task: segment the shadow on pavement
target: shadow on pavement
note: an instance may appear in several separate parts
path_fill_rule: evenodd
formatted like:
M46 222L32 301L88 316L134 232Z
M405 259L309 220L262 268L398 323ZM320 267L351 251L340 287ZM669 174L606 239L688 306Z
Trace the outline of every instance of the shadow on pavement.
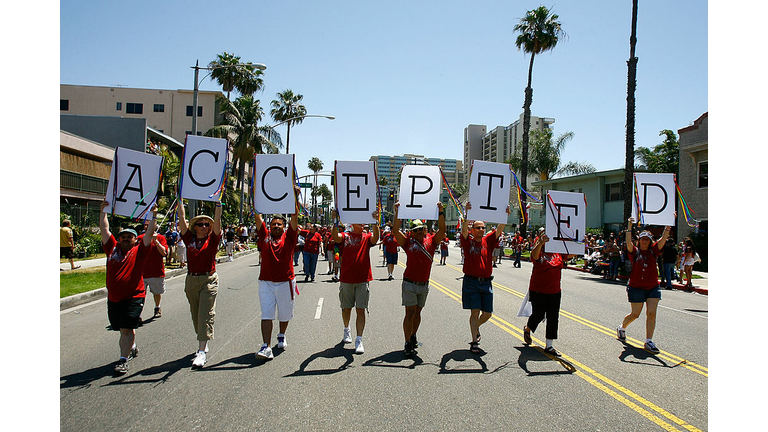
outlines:
M372 366L396 368L414 369L418 366L424 364L424 361L416 354L409 357L405 356L403 350L396 350L371 359L365 362L362 366ZM409 364L405 363L412 362Z
M344 349L344 342L339 342L337 345L319 352L312 355L302 362L298 370L293 373L285 376L287 377L298 376L327 375L334 374L342 371L350 367L354 360L354 350L350 349ZM325 369L307 370L307 367L314 361L322 358L327 359L344 358L344 363L337 368L333 369Z
M543 348L530 346L524 346L522 347L515 347L520 353L518 360L518 366L529 376L556 375L565 374L573 374L577 369L571 364L561 358L550 355L544 352ZM560 364L565 370L535 371L531 371L528 366L529 362L549 362L553 360Z
M481 348L481 353L477 354L472 353L469 349L460 349L445 354L442 358L439 366L439 370L438 374L476 373L483 373L488 372L488 367L481 357L486 354ZM449 368L448 365L451 362L466 363L477 363L481 368L471 368L463 367Z
M670 368L677 365L670 366L656 355L642 348L639 348L624 342L624 351L619 356L619 358L622 362L639 364L658 367L666 367ZM648 359L655 360L658 364L647 362Z

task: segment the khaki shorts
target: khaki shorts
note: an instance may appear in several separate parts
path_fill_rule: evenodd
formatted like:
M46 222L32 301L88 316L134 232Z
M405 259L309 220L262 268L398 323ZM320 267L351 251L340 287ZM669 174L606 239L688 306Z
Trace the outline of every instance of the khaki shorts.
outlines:
M145 289L148 288L151 293L157 295L161 295L165 293L165 277L157 277L155 278L144 278L145 285Z
M355 284L341 282L339 294L340 304L342 309L346 309L357 308L364 309L368 307L369 297L369 283L367 282Z
M420 285L412 282L404 280L402 284L402 305L408 307L417 305L422 308L425 306L429 290L428 283L424 285Z

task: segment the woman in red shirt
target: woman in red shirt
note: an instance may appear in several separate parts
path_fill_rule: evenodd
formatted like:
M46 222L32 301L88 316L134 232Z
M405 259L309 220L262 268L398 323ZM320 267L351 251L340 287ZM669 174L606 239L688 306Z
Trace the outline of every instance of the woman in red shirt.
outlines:
M183 203L179 202L177 209L181 239L187 247L188 273L185 282L185 293L190 304L190 309L193 323L199 344L198 350L193 361L193 367L202 368L207 361L208 341L214 338L215 305L218 288L218 276L216 272L216 255L222 234L221 225L221 216L222 210L220 201L215 204L214 218L204 215L193 217L188 228L186 221Z
M658 304L661 299L656 262L661 250L664 246L670 231L670 227L666 226L659 241L653 245L653 235L647 230L640 233L637 244L633 244L631 230L634 220L630 216L626 236L626 246L632 266L627 288L628 300L631 306L631 312L624 318L622 323L617 329L617 338L622 341L626 340L625 328L640 316L644 305L646 305L646 340L643 348L655 354L660 352L652 340L655 327Z

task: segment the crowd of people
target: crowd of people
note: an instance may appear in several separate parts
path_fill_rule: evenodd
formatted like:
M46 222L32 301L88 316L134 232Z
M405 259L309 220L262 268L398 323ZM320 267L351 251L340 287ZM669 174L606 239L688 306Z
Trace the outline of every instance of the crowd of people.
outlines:
M221 226L221 204L216 205L213 216L199 215L187 221L183 204L177 207L178 230L172 223L162 235L156 221L156 205L143 226L120 229L116 236L111 233L105 210L107 201L102 203L100 226L104 250L107 254L107 303L110 328L119 332L120 356L113 370L119 375L128 372L128 361L138 356L136 333L147 292L154 298L154 319L162 317L161 300L165 290L165 266L175 260L188 269L184 289L197 342L192 368L202 368L206 364L210 341L214 339L218 282L216 255L223 248L230 262L240 248L258 247L259 253L259 292L262 344L255 355L268 360L274 358L273 349L285 350L288 345L286 335L298 292L294 268L302 255L304 283L314 282L320 255L328 261L327 275L339 283L339 300L342 322L342 343L353 343L352 313L355 309L354 336L354 353L365 353L363 339L372 278L370 248L381 247L388 280L392 280L399 250L403 251L407 260L401 287L403 318L404 356L414 356L419 348L417 333L427 301L433 258L439 248L439 265L445 265L450 250L443 205L438 203L438 222L434 225L416 219L404 226L398 216L399 202L394 207L394 221L383 226L358 224L323 226L314 224L300 225L298 220L299 208L290 217L255 215L253 225ZM481 328L493 315L493 269L506 257L505 248L512 249L513 268L520 268L523 253L528 252L533 266L527 298L532 308L523 332L524 343L530 344L538 325L546 319L546 352L554 357L562 355L552 346L557 336L561 294L561 272L577 256L546 252L544 246L549 240L542 227L524 239L519 232L504 234L504 223L492 228L480 220L463 223L456 239L461 252L463 277L461 292L462 308L469 311L470 352L480 354ZM691 269L698 256L689 238L678 246L667 240L671 227L666 227L657 242L649 230L633 236L633 221L630 217L626 230L615 236L589 235L585 240L584 268L603 268L608 278L616 279L622 266L628 277L627 294L631 311L617 328L617 339L625 341L627 327L646 309L646 351L660 352L652 341L661 286L670 287L675 274L686 277L690 288ZM273 321L278 320L277 345L272 345ZM370 216L378 221L378 210Z

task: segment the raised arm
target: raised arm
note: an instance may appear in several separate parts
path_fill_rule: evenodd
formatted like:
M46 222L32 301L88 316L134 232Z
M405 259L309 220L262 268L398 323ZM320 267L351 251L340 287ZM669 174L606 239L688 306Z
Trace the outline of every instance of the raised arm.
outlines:
M221 236L222 230L221 225L222 205L220 201L215 204L214 216L213 233L217 236Z
M373 234L370 240L370 243L375 246L378 242L380 237L379 216L379 212L378 207L372 214L373 218L374 216L375 221L372 228L372 234Z
M405 244L405 237L400 229L401 221L398 216L398 212L400 204L399 201L394 204L394 219L392 229L398 243L402 248Z
M628 252L631 253L634 251L634 246L632 242L632 227L634 223L634 220L631 216L628 220L628 226L626 231L625 242Z
M340 222L338 219L338 213L335 209L334 212L333 217L335 221L335 222L332 228L331 235L332 240L336 243L340 243L343 241L343 237L339 232L338 228L340 224Z
M463 239L464 239L468 238L469 230L469 222L467 219L463 219L465 220L462 220L461 235ZM471 205L468 201L464 208L468 211L471 207Z
M446 235L447 229L445 218L445 209L442 203L438 202L437 204L439 213L438 220L438 231L434 234L433 240L437 243L441 242Z
M150 210L152 214L152 216L147 228L145 235L143 237L142 242L145 247L148 247L156 237L157 211L157 204L154 202Z
M298 217L300 210L300 204L298 199L298 195L300 192L300 186L294 186L296 199L295 200L295 210L293 214L290 219L290 225L293 230L296 231L298 230Z
M109 229L109 225L107 213L104 210L109 204L106 199L102 201L99 219L99 223L101 234L102 244L106 244L109 240L111 236L111 233Z
M179 230L179 234L183 236L188 230L187 222L185 216L185 211L184 206L183 199L179 198L177 208L178 224Z

